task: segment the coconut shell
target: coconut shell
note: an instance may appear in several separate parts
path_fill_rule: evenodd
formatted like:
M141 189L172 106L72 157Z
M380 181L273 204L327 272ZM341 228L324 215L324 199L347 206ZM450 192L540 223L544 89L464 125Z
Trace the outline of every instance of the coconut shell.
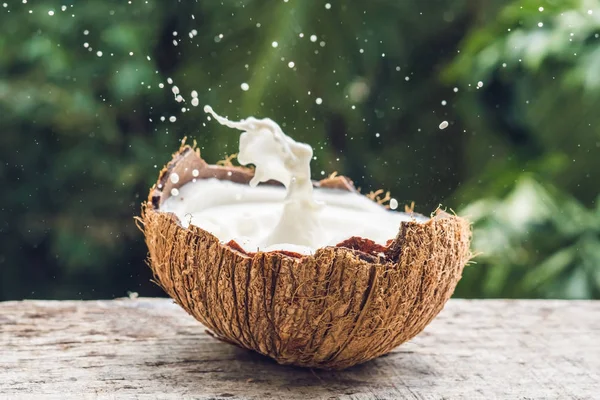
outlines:
M452 294L471 255L469 248L471 229L469 221L440 211L426 222L402 222L396 237L385 247L363 238L351 238L337 245L318 249L312 256L279 251L248 253L234 242L224 243L207 231L192 225L185 229L174 214L159 211L160 204L167 198L173 187L179 187L192 180L213 177L243 183L250 182L254 170L242 167L208 165L200 156L197 150L184 145L161 172L157 184L151 189L149 199L142 207L141 220L149 252L149 264L159 285L184 309L212 331L217 338L273 358L277 363L324 369L343 369L383 355L418 334L441 310ZM351 180L343 177L332 177L314 185L351 191L355 190ZM175 186L167 177L175 171L181 180Z

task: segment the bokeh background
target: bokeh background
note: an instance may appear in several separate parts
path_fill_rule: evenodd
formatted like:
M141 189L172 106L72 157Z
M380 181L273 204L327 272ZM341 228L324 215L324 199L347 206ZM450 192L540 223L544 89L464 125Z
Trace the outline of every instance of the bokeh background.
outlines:
M236 119L252 115L276 119L290 135L315 147L314 178L337 171L351 177L364 192L385 187L402 205L414 201L418 212L429 213L441 204L473 220L476 264L467 267L455 297L600 298L600 3L590 0L377 0L366 2L343 0L107 1L0 0L0 300L28 298L84 299L121 297L132 291L145 296L161 295L145 262L146 248L133 220L158 173L184 136L197 141L205 158L213 163L236 151L238 135L207 120L201 108L189 105L190 91L197 90L200 104L210 104L220 113ZM175 102L168 77L189 102Z

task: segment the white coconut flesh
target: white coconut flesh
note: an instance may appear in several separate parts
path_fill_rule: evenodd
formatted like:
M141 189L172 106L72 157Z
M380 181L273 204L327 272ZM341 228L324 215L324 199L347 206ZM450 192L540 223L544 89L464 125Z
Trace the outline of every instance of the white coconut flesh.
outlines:
M414 219L408 215L389 211L384 207L357 193L332 189L314 189L309 166L313 156L313 150L309 145L297 142L283 132L278 124L268 118L258 119L252 117L236 122L217 115L209 105L205 109L220 124L242 131L237 159L243 165L255 165L254 175L248 185L213 179L201 179L185 184L161 205L161 210L176 214L184 226L195 225L213 234L224 242L235 241L247 252L283 250L309 255L319 248L337 244L355 236L371 240L382 245L395 238L403 221ZM258 185L270 181L278 181L284 186ZM171 176L171 181L178 182L179 176Z
M160 207L161 211L174 213L186 229L190 224L201 228L216 236L224 243L234 240L247 252L282 250L305 254L312 254L319 248L337 244L354 236L369 239L380 245L385 245L398 234L401 222L414 220L423 221L425 218L389 210L366 197L360 194L337 189L316 188L313 192L315 200L324 204L316 213L308 215L300 215L293 219L283 238L273 238L271 234L281 219L284 209L286 194L285 188L271 185L259 185L255 187L224 180L212 179L202 179L182 185L177 196L172 196L165 200ZM307 226L318 225L319 231L308 230ZM305 240L307 233L311 236L308 244Z

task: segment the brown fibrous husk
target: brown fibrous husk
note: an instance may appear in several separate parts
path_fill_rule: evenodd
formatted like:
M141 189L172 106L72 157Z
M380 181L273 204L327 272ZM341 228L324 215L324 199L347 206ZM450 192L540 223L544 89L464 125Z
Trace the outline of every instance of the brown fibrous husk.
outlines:
M220 339L273 358L279 363L326 369L343 369L383 355L418 334L441 310L452 294L471 255L469 248L471 233L470 223L464 219L439 210L426 222L402 222L397 235L384 247L364 238L351 238L337 245L317 249L313 256L280 251L248 253L235 242L223 243L212 234L196 226L183 227L176 216L159 210L160 204L168 197L171 190L195 179L218 178L247 184L254 174L250 168L206 164L196 149L184 145L161 172L157 184L151 189L148 202L143 204L141 220L149 252L149 264L159 285L184 309L212 331ZM355 191L352 181L344 177L334 176L314 184L318 186ZM167 177L175 171L181 178L175 186Z

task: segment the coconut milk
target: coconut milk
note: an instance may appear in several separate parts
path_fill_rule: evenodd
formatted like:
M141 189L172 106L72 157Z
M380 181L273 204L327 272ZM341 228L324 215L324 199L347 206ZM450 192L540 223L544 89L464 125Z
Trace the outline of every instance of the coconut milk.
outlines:
M234 240L248 251L288 250L308 255L321 247L337 244L353 236L367 238L383 245L397 235L402 221L426 219L391 211L360 194L341 190L321 188L314 189L311 180L310 167L313 151L309 145L297 142L283 133L279 125L269 119L248 118L241 121L231 121L216 114L211 107L207 106L203 109L223 125L241 130L238 160L242 165L255 164L255 174L249 185L214 179L203 179L185 184L161 205L161 210L176 214L184 227L195 225L213 234L225 242ZM275 179L285 187L258 184Z

